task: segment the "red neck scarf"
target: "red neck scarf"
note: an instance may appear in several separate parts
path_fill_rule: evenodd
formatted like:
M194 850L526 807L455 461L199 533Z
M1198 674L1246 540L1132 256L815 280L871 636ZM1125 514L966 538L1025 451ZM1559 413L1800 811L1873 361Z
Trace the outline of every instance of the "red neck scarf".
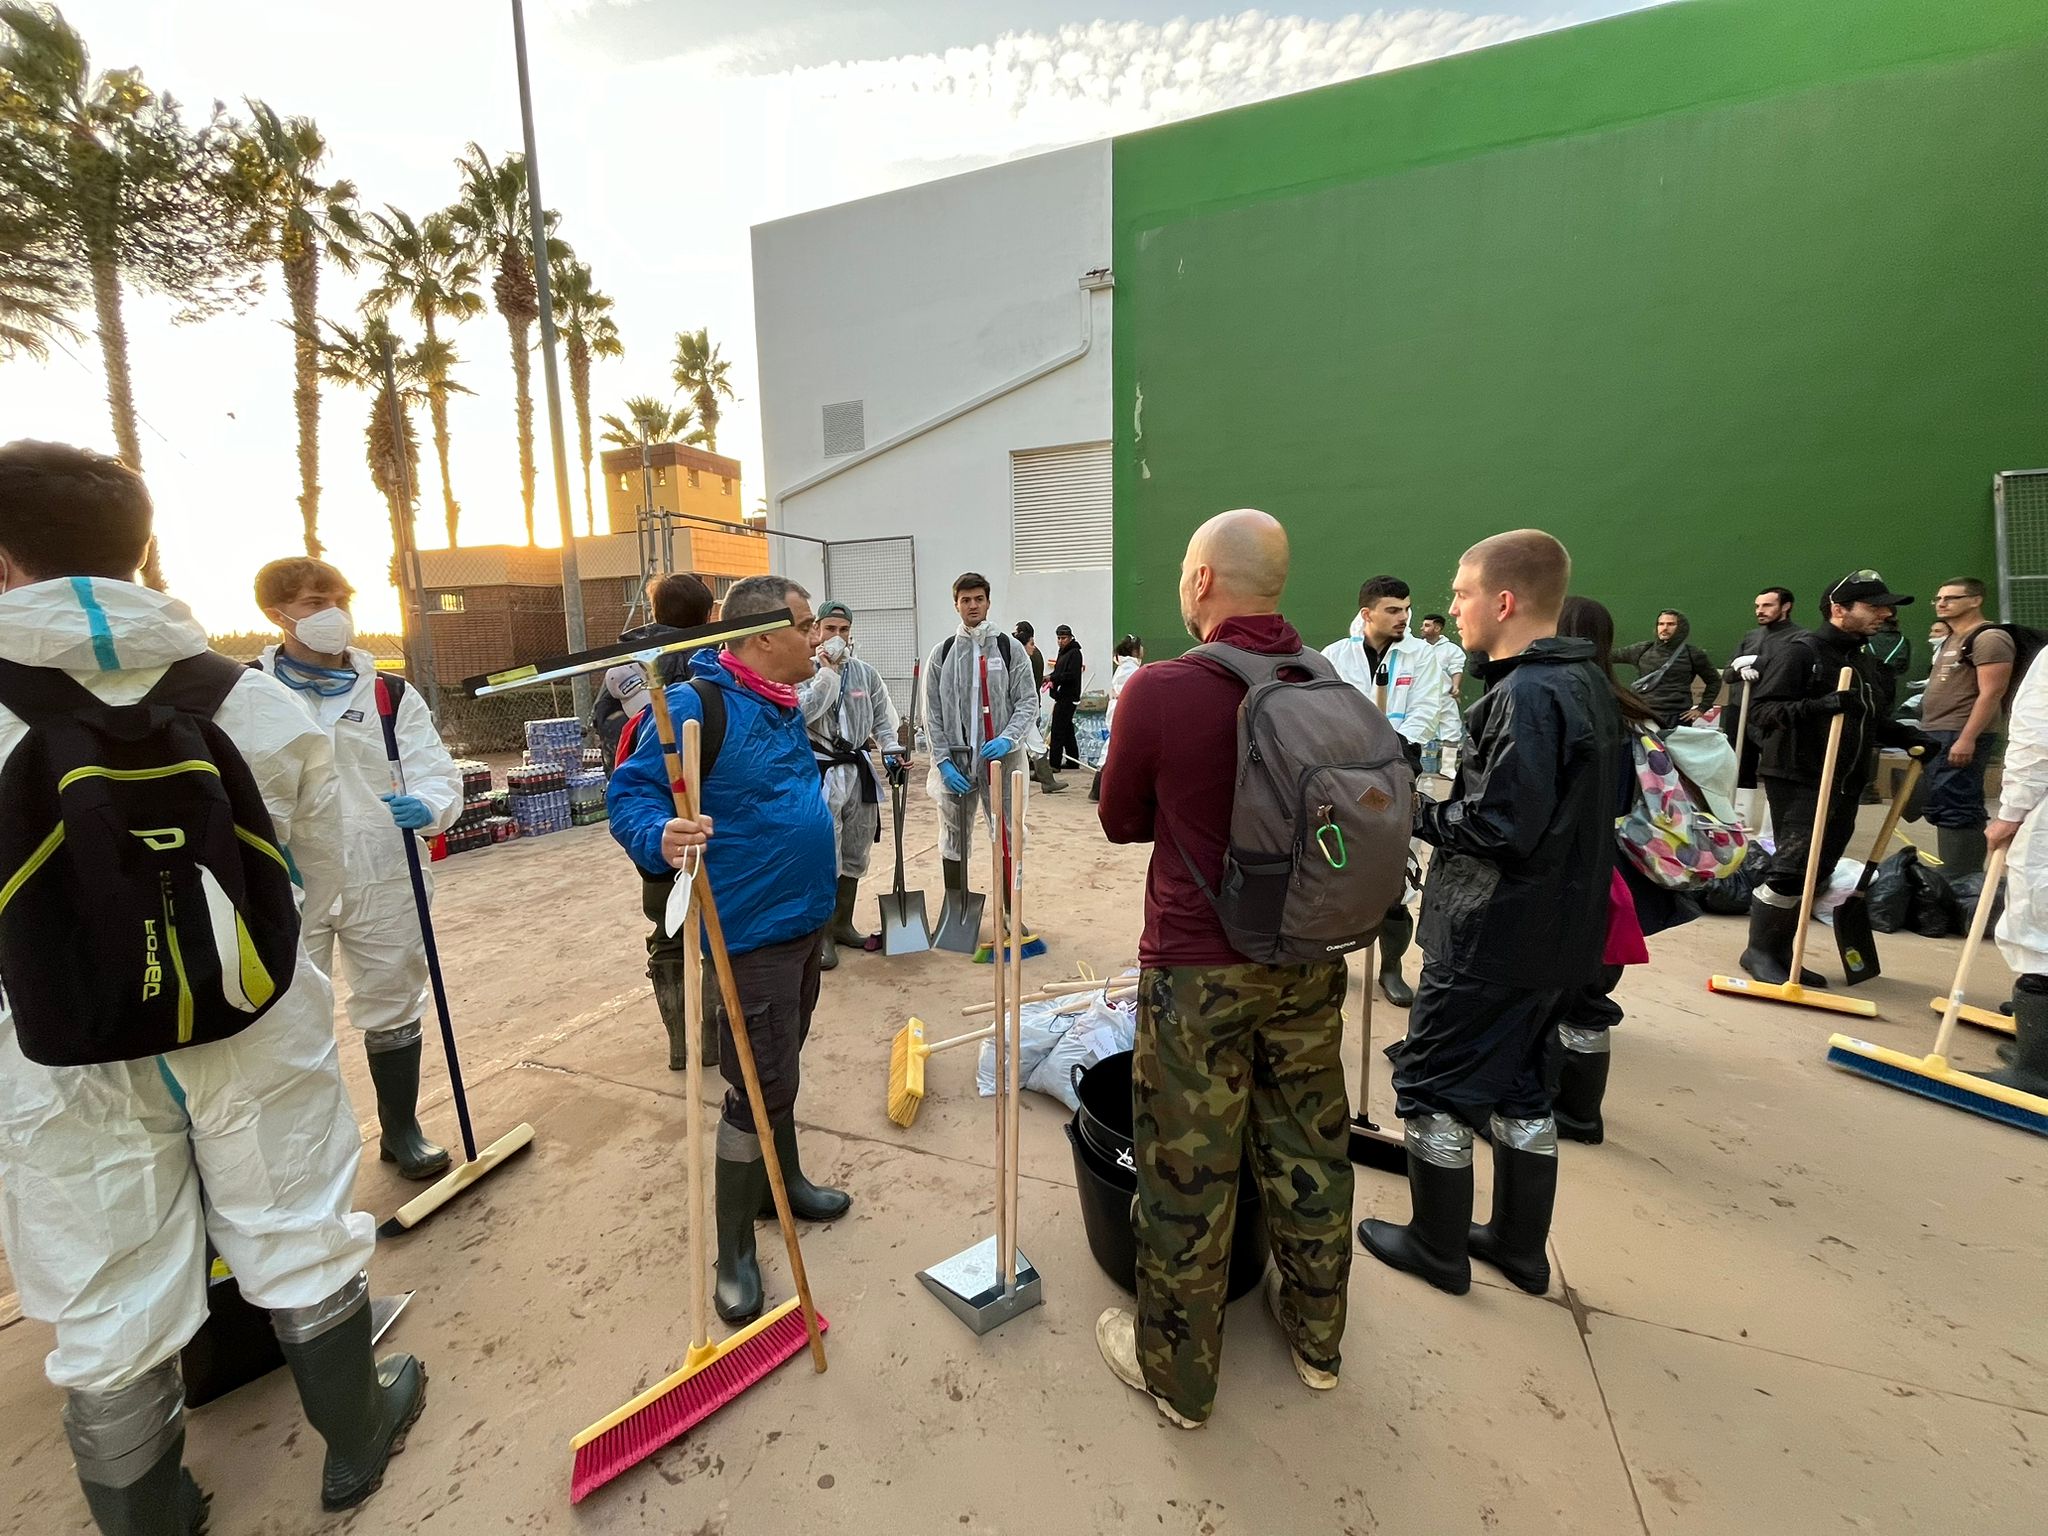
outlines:
M797 693L793 686L770 681L742 662L730 650L721 650L720 661L740 685L769 702L785 708L794 709L798 707Z

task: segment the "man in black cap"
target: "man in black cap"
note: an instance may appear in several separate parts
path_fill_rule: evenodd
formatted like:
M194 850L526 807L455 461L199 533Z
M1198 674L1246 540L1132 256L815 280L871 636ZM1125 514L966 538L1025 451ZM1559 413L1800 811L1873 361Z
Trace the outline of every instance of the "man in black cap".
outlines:
M1084 665L1082 652L1069 626L1061 624L1055 630L1058 648L1051 672L1051 695L1053 706L1049 748L1051 766L1054 770L1082 767L1075 727L1075 713L1082 691Z
M1862 794L1873 773L1876 746L1923 747L1931 757L1939 744L1918 728L1893 720L1896 678L1865 646L1865 641L1914 598L1893 592L1877 572L1859 568L1829 587L1821 596L1819 625L1814 630L1787 634L1764 649L1752 695L1751 728L1759 744L1759 770L1778 841L1765 882L1753 893L1748 946L1739 960L1743 970L1759 981L1781 985L1788 980L1809 854L1820 805L1821 777L1831 719L1843 715L1844 727L1822 842L1819 877L1826 879L1848 847ZM1798 980L1805 986L1826 985L1819 973L1805 971ZM1851 687L1838 687L1843 667L1853 671Z

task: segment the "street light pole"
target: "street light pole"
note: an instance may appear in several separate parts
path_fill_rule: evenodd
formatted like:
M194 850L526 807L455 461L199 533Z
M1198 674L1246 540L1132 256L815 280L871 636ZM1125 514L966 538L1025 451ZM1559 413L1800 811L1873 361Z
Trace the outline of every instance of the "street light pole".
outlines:
M567 645L572 654L588 647L573 518L557 362L557 334L552 309L545 208L539 175L522 0L511 0L526 174L530 207L531 240L541 333L541 348L557 502L562 534L561 564ZM589 720L592 704L589 678L581 673L572 680L573 707L579 720Z

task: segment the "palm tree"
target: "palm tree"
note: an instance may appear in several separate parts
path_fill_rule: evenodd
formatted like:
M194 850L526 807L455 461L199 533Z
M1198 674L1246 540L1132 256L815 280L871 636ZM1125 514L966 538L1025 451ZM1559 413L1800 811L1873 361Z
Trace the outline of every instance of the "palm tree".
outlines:
M462 250L451 214L443 211L419 220L388 204L386 213L367 215L370 228L366 252L375 265L376 279L362 302L367 313L386 313L401 305L408 308L424 329L423 351L440 348L438 322L443 316L460 322L482 315L486 306L479 289L479 266ZM448 389L431 378L428 382L428 406L443 495L445 526L450 547L457 545L461 508L453 493L449 464Z
M704 445L715 452L717 428L721 413L717 398L737 399L727 377L731 364L721 356L719 347L710 341L707 328L677 333L673 379L677 388L693 398L697 417L701 421Z
M199 318L247 298L260 281L234 243L232 128L219 106L197 130L187 126L175 100L146 86L138 69L93 72L85 42L53 8L0 2L0 163L21 202L16 211L40 234L46 264L91 293L114 434L122 459L139 471L142 458L123 310L123 283L165 295L177 304L181 319ZM161 586L161 569L152 543L143 570L145 581Z
M689 405L680 405L671 409L668 403L651 396L629 397L622 405L623 414L606 414L601 419L607 429L602 441L624 448L647 448L659 443L680 441L693 444L703 441L702 431L690 431L694 413Z
M437 374L443 390L467 392L446 377L455 360L451 345L444 341L407 348L383 315L371 315L358 330L327 319L310 339L321 378L371 392L372 400L365 431L366 457L373 484L386 501L394 537L391 576L394 586L404 589L398 562L407 542L407 529L416 518L419 451L409 412L428 399ZM384 368L389 354L398 391L394 397Z
M85 289L68 268L55 259L35 231L33 221L0 210L0 361L22 356L38 360L48 357L48 342L59 338L77 340L81 334L68 316L85 302Z
M306 554L317 558L324 548L318 535L319 485L319 380L316 333L320 262L323 254L351 273L364 233L355 204L355 185L347 179L328 181L321 174L328 147L312 118L282 118L268 103L248 100L252 121L241 131L235 151L244 250L250 261L280 264L291 314L294 349L294 403L298 428L299 503Z
M577 420L588 533L596 534L591 475L593 448L590 397L590 374L593 358L621 358L624 350L617 326L609 312L615 301L595 288L589 266L570 259L551 265L551 290L558 330L564 339L571 389Z
M496 163L473 141L456 163L465 180L456 204L449 212L465 251L480 264L495 267L492 289L496 307L508 326L515 381L515 401L524 516L529 546L536 543L534 517L535 479L530 333L540 314L532 256L528 190L523 154L512 153ZM556 257L559 243L550 238L560 215L549 210L544 219L551 263Z

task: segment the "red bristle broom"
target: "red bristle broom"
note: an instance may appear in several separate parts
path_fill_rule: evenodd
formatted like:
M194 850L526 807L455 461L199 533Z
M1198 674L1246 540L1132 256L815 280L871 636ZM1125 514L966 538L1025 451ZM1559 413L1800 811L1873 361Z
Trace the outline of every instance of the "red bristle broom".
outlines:
M809 1346L818 1373L827 1369L822 1336L828 1325L813 1305L783 1176L771 1137L762 1136L761 1147L797 1295L721 1343L709 1341L706 1234L707 1222L701 1136L701 995L694 975L686 975L688 1191L691 1258L692 1337L681 1369L573 1438L572 1505L680 1437ZM694 900L699 904L742 1075L757 1127L768 1124L756 1067L707 874L694 860ZM648 686L679 814L690 819L699 798L699 724L687 720L681 759L663 685L650 664Z

